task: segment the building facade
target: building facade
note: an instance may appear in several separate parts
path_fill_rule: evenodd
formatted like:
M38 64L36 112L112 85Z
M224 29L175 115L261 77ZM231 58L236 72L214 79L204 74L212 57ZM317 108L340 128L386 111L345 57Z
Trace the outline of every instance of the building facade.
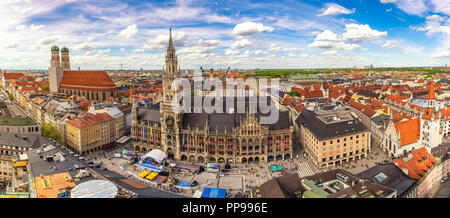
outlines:
M288 112L280 112L278 123L263 126L259 121L262 114L234 113L234 108L231 113L208 113L196 110L196 113L175 113L172 109L172 101L176 96L177 90L171 88L172 81L181 76L178 70L178 64L172 37L170 32L169 45L167 51L165 72L162 79L163 83L162 101L147 107L139 106L133 101L132 111L131 134L134 148L138 151L147 152L153 149L159 149L167 153L168 158L177 160L202 163L206 162L233 163L265 162L277 159L290 159L292 155L292 139L293 129ZM243 98L244 103L249 103L249 99Z
M88 114L81 118L66 121L66 145L71 149L75 151L80 154L84 154L92 152L101 149L103 145L107 145L117 139L115 136L115 126L114 117L113 117L106 113L99 113L97 114Z
M70 68L69 51L65 46L61 50L61 58L58 46L53 46L51 49L52 54L51 61L51 65L49 68L49 78L50 92L55 93L63 93L67 95L74 95L84 97L90 101L94 101L101 102L106 100L109 98L118 98L119 94L118 90L114 83L105 71L71 71Z
M365 158L371 147L371 133L358 119L346 111L338 112L319 111L313 112L305 109L299 116L296 121L300 128L300 144L304 146L306 152L314 164L320 169L344 164Z

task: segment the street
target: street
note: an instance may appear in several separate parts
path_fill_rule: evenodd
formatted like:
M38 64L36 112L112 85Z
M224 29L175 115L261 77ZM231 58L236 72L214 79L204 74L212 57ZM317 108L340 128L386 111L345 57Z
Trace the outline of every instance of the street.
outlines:
M436 193L433 198L450 198L450 182L448 181L444 183L443 184L439 182L439 189Z

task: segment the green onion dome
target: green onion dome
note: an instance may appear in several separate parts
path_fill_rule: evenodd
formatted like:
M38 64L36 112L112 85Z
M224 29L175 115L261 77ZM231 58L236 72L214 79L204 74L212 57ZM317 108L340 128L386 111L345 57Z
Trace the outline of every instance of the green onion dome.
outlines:
M59 51L59 47L55 45L51 47L51 51Z
M69 52L68 48L64 47L62 49L61 47L61 52Z

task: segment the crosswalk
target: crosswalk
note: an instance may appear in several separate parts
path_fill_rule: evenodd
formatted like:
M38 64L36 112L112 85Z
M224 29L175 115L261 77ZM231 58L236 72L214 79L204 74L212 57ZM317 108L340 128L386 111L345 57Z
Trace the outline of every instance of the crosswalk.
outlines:
M300 178L303 178L309 176L311 176L315 174L313 170L312 170L310 166L307 162L303 162L299 164L298 165L298 169L299 167L298 174Z

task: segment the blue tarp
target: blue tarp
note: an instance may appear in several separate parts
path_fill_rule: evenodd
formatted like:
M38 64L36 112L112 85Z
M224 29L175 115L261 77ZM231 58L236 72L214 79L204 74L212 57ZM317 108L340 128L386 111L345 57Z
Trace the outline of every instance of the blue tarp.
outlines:
M209 188L205 188L201 196L201 198L225 198L226 194L226 189Z
M140 167L146 170L154 172L158 172L158 173L162 171L162 169L153 165L154 164L149 164L141 163L143 164L137 164L139 168Z
M189 186L189 182L182 181L177 184L177 185L181 187L188 187Z

